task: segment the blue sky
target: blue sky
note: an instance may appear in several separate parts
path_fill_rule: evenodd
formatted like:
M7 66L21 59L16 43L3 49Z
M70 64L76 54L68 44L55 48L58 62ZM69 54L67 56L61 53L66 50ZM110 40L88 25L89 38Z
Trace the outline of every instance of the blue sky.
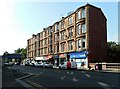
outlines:
M78 7L82 6L88 3L100 8L101 8L107 19L107 40L110 41L114 41L118 42L118 3L116 2L4 2L1 7L2 9L4 8L2 15L0 16L3 21L0 23L2 23L1 26L3 30L0 31L0 33L2 44L0 44L0 50L1 50L0 54L3 54L4 51L13 52L14 52L14 50L20 47L26 47L27 43L27 39L31 38L32 36L32 34L36 34L40 32L46 27L52 25L56 22L60 20L62 16L67 16L67 13L71 11L75 11ZM2 38L4 37L5 39L3 40ZM4 33L5 35L5 36L3 35Z

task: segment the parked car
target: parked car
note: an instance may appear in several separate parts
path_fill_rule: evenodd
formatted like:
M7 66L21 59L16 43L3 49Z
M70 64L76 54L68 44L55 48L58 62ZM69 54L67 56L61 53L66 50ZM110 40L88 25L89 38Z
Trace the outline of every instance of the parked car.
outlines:
M16 62L13 64L17 65L20 65L20 62Z
M5 66L13 66L15 64L12 62L5 62Z
M35 65L37 67L43 67L45 65L41 62L36 62Z
M59 65L59 69L67 69L67 62L63 62Z
M65 62L67 61L63 62L59 65L59 69L67 69L67 62ZM77 69L77 63L75 62L71 62L71 69Z
M43 67L46 68L53 68L53 64L49 62L43 62Z

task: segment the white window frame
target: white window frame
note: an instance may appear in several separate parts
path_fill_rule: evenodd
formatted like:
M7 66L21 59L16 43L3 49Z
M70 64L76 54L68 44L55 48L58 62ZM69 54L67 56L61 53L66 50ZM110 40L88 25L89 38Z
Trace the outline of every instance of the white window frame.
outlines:
M68 25L74 24L73 23L73 16L72 16L68 18Z
M81 26L82 30L82 33L86 33L86 24L82 24Z

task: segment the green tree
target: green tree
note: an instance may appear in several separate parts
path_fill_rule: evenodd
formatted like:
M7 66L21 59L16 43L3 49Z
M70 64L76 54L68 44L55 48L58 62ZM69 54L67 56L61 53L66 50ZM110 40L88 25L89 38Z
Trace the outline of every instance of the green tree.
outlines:
M3 58L2 57L2 61L3 61L7 62L7 58L5 58L3 57L7 55L10 54L6 51L5 51L2 56Z
M120 54L119 56L120 50L120 44L118 44L115 42L114 42L111 41L107 43L107 57L108 61L106 62L120 62Z
M15 53L20 53L22 56L22 60L26 58L27 56L27 48L17 48L19 49L15 50Z

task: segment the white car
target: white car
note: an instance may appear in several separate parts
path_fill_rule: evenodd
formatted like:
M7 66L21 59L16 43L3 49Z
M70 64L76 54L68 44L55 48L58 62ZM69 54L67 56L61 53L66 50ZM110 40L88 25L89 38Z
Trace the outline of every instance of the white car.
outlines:
M53 64L49 62L43 62L43 67L46 68L53 68Z
M12 62L5 62L5 66L13 66L15 64Z
M67 69L67 62L63 62L59 65L59 69Z
M59 69L67 69L67 62L63 62L59 65ZM71 69L77 69L77 63L75 62L71 62Z
M44 65L44 63L40 62L36 62L35 65L37 67L43 67Z

